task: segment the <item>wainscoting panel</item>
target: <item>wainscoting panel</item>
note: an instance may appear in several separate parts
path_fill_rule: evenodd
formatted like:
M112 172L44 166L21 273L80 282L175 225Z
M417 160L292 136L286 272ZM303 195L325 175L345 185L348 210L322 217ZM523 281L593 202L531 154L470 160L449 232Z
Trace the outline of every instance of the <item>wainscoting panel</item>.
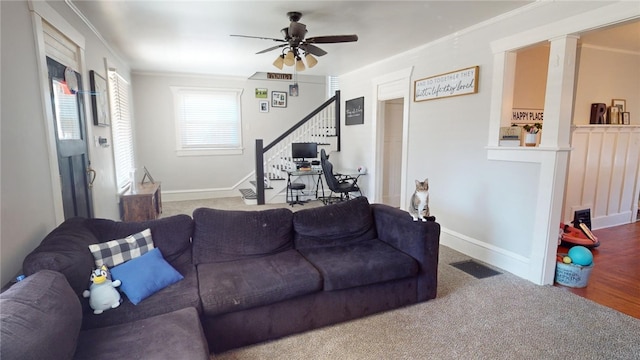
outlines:
M638 208L639 185L640 137L640 126L624 126L587 125L575 127L572 132L572 151L570 155L564 210L564 222L569 224L573 219L573 212L578 209L591 208L592 228L596 229L625 224L635 220L635 214Z

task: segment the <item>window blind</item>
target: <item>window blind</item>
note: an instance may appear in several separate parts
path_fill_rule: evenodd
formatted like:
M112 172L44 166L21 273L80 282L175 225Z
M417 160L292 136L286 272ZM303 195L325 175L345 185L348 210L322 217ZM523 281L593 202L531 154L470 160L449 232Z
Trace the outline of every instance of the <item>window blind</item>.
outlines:
M109 80L110 102L112 121L113 144L117 185L119 189L123 189L130 183L131 173L135 167L134 161L133 140L133 135L131 122L129 102L130 102L129 85L127 81L114 71L108 71Z
M334 76L327 76L327 92L328 97L326 98L330 98L334 96L336 91L339 90L339 81L338 77Z
M177 114L178 150L203 149L237 149L242 147L241 129L240 90L173 88L176 99Z

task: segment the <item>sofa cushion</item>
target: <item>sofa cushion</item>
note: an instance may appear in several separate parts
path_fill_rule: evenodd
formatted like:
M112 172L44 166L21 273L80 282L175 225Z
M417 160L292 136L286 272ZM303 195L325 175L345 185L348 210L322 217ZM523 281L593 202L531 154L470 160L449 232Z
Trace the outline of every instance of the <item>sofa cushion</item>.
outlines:
M95 315L91 309L87 307L83 314L83 329L88 329L113 325L120 324L150 317L188 307L194 307L201 312L201 307L200 298L198 292L198 281L195 266L190 264L184 264L173 267L185 278L157 292L135 306L128 298L123 296L123 301L120 306L114 309L110 309L99 315ZM82 299L87 303L88 299Z
M344 202L321 207L299 210L293 214L295 248L299 249L326 246L342 245L376 238L376 232L371 208L366 197L361 197Z
M343 289L403 278L416 275L419 267L415 259L399 251L379 240L375 240L330 247L310 248L298 250L321 272L324 282L324 290L336 290Z
M124 324L83 331L80 334L78 346L75 356L76 359L108 360L117 359L195 359L208 360L210 355L197 312L194 308L186 308L180 310Z
M104 219L87 219L87 226L95 233L98 238L99 242L106 242L115 239L120 239L149 228L153 236L153 242L155 247L160 249L165 259L173 266L184 264L191 263L191 237L193 229L193 221L190 216L182 214L159 219L141 222L123 222Z
M89 248L95 260L96 268L100 268L103 264L110 268L123 263L127 261L140 256L153 249L154 247L151 231L150 229L146 229L140 232L130 235L122 239L117 239L102 243L89 245Z
M73 290L69 285L63 274L48 270L43 270L28 277L15 285L0 295L0 331L2 342L0 349L0 359L71 359L75 351L81 324L82 311L79 300Z
M159 249L154 249L142 255L115 267L111 271L114 279L121 281L121 290L126 294L128 299L135 305L139 304L143 300L170 285L182 280L183 276L178 272L167 262L163 258Z
M23 260L23 268L25 275L31 275L43 269L54 270L62 273L78 296L82 296L82 292L88 288L90 275L95 266L94 259L89 250L88 246L99 241L92 231L86 225L87 218L72 218L64 222L48 234L39 245Z
M288 209L283 208L258 211L233 211L202 208L194 210L193 216L195 227L193 238L193 260L195 264L230 261L252 258L275 254L293 248L292 235L292 212Z
M322 282L320 275L316 269L310 264L295 250L290 250L278 254L257 258L220 263L198 264L198 271L200 294L202 301L204 314L210 316L242 310L272 303L321 290Z

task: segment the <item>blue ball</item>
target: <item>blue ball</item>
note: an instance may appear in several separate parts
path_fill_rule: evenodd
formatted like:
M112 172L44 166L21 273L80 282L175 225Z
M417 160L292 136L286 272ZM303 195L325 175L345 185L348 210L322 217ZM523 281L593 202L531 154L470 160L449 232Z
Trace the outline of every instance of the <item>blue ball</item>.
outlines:
M592 264L593 260L593 256L590 250L583 246L574 246L568 251L568 255L572 260L573 263L577 265L588 266Z

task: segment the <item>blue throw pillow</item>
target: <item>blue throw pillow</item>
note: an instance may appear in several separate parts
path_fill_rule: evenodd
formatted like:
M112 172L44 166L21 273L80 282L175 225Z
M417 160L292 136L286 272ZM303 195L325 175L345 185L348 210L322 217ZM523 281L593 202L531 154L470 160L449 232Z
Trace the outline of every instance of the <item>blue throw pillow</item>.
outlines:
M141 256L128 261L111 269L112 278L122 282L121 289L127 296L132 303L136 305L143 300L166 287L183 279L183 276L170 265L163 257L159 249L155 248Z

